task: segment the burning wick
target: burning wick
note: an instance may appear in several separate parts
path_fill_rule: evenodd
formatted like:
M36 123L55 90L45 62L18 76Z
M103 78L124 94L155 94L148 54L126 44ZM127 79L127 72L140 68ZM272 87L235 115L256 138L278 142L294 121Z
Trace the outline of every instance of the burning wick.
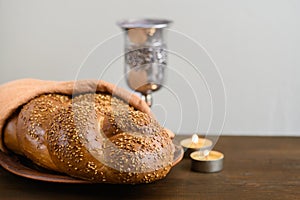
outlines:
M192 139L191 148L196 148L199 141L199 138L197 134L193 134Z
M202 150L204 151L199 151L198 157L199 159L203 159L208 160L209 159L209 155L210 151L208 150Z

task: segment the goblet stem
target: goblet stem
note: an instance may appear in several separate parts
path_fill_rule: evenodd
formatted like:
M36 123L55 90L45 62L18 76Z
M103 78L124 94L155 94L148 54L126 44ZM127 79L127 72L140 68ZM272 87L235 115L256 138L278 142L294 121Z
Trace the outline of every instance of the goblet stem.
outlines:
M142 95L142 99L146 102L149 107L151 107L153 102L152 94L150 93L146 94L144 94Z

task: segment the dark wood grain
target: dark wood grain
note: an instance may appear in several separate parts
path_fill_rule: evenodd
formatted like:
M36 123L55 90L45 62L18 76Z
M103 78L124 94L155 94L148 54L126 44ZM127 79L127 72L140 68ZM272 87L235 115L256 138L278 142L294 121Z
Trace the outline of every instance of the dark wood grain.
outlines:
M82 184L65 184L42 182L20 177L9 172L0 167L0 199L22 199L26 200L39 199L130 199L222 199L293 199L300 199L300 137L228 137L222 136L214 149L224 153L225 156L223 172L207 174L190 171L191 159L184 159L177 165L173 168L166 178L151 184L133 185ZM176 136L176 140L180 140L182 136Z

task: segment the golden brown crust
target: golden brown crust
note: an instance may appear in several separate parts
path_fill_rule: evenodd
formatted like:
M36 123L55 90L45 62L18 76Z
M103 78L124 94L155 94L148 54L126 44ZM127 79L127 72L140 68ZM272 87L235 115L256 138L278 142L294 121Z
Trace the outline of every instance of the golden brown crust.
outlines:
M174 147L167 131L160 126L157 121L147 114L135 109L119 99L103 93L95 94L81 94L72 99L68 96L55 94L43 95L32 100L23 107L18 116L17 122L13 121L8 123L17 124L17 133L18 145L14 146L7 142L7 147L12 150L19 148L19 151L37 164L44 167L76 177L96 182L119 183L124 183L131 184L152 182L160 179L166 176L172 165ZM13 141L16 139L8 135L13 134L10 127L4 134L8 141Z
M53 117L60 108L69 105L71 101L70 98L64 95L48 94L50 95L43 95L30 101L28 104L24 105L18 117L17 128L17 137L20 145L20 149L23 154L37 164L49 169L56 170L58 169L54 164L50 158L47 146L46 132L48 128L49 124Z
M4 129L5 134L6 132L6 137L4 137L4 143L6 144L7 148L17 153L22 155L22 151L20 149L19 141L17 137L17 127L18 115L14 114L10 119L6 125Z

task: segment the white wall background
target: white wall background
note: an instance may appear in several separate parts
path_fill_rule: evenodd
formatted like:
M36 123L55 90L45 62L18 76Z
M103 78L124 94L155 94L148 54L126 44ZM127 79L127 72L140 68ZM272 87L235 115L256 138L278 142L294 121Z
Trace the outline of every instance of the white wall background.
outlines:
M227 99L227 114L225 126L222 134L249 135L300 135L300 10L300 1L294 0L256 0L248 1L232 0L208 1L200 0L196 1L190 0L183 1L165 0L142 1L138 0L121 1L115 0L106 1L90 0L85 1L73 0L28 0L24 1L10 0L0 0L0 84L15 79L30 77L42 79L65 80L75 79L81 64L91 50L98 44L113 35L120 33L120 29L116 26L116 21L126 18L148 17L167 18L175 21L171 28L189 36L204 46L218 66L226 87ZM183 110L178 109L178 104L168 89L159 90L153 97L156 104L153 109L161 123L177 132L186 133L197 132L206 133L209 122L210 111L208 94L203 84L188 65L176 56L170 56L169 63L171 70L168 74L167 81L168 87L177 93ZM102 57L90 58L86 64L89 68L80 72L79 78L99 78L105 67L101 63ZM118 58L100 78L116 83L122 78L123 66L123 60ZM114 41L112 47L107 46L107 55L114 52L121 53L123 48L122 37L117 37ZM197 100L188 85L196 88ZM186 55L198 54L191 49ZM180 40L176 46L184 45Z

